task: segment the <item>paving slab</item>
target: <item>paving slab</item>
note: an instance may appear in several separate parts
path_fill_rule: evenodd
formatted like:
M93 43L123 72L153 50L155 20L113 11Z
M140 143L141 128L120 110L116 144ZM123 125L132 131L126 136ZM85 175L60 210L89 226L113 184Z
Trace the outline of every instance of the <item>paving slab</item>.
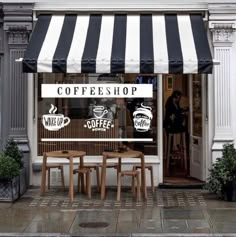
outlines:
M209 209L208 212L210 219L214 222L232 222L236 224L236 219L235 212L236 214L236 209Z
M183 233L188 232L188 228L186 220L172 219L164 219L163 222L163 232L168 233L174 232L175 233Z
M160 222L161 220L161 209L158 207L153 206L151 207L136 209L137 218L140 220L155 220Z
M205 219L201 220L187 220L188 229L190 233L211 233L212 229L211 231L211 227L210 223L206 220Z
M162 227L162 223L160 221L153 219L147 219L149 220L142 219L139 226L139 232L146 233L161 233L163 232Z
M70 230L71 223L67 222L63 223L59 223L56 221L50 220L52 221L32 221L25 230L26 233L69 233L69 228Z
M213 222L212 224L213 232L216 233L236 233L236 224L232 222ZM234 218L236 218L235 216Z
M137 222L138 220L137 212L134 208L133 210L120 209L118 218L118 222Z
M203 210L195 209L194 209L177 208L169 209L163 208L161 214L163 219L204 219L204 215Z
M118 222L117 225L116 232L119 233L126 233L139 232L139 227L137 221L127 221L125 222Z

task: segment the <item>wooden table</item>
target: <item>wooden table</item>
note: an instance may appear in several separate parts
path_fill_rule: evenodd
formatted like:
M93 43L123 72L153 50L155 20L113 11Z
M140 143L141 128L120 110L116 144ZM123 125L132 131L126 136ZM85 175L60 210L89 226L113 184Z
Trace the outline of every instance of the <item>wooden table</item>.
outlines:
M80 168L84 167L83 166L83 158L85 154L86 156L86 152L82 151L77 151L69 150L65 153L61 151L54 151L43 153L42 173L41 182L41 187L40 192L41 190L41 195L45 193L46 187L46 167L47 159L48 157L53 158L65 158L69 160L69 197L71 202L73 202L74 195L73 188L73 158L80 158Z
M101 199L103 200L105 197L106 176L106 172L107 160L110 159L118 158L118 172L122 170L121 169L122 159L127 158L138 158L140 159L141 167L141 183L143 194L145 199L147 199L146 183L145 168L144 156L142 152L131 150L130 151L120 152L104 152L102 153L103 157L102 169L101 180Z

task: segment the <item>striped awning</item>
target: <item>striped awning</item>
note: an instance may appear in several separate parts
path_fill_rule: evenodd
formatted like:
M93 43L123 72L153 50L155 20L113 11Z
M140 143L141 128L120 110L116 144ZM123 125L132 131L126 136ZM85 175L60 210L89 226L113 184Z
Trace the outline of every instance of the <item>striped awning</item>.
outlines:
M212 73L212 67L213 63L203 20L201 15L195 14L180 15L176 14L166 14L162 15L152 14L142 14L138 15L128 14L120 14L108 15L96 14L84 15L67 14L63 15L40 15L23 59L23 71L35 73L37 72L88 73L195 73Z

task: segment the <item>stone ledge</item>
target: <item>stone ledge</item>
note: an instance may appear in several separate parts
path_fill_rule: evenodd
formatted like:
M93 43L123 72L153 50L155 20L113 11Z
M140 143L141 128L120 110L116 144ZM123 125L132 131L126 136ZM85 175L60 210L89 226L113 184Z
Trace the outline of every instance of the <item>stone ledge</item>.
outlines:
M42 156L40 157L38 157L32 161L32 166L33 172L41 172L42 162ZM102 163L102 156L85 156L84 158L84 162L87 163L91 164ZM69 161L65 158L50 158L50 156L47 160L48 163L57 163L65 165L69 165ZM160 163L160 161L158 157L156 156L146 156L145 159L145 163L148 164L154 164L159 165ZM122 164L126 164L127 165L132 164L130 165L140 162L140 159L133 158L129 158L125 159L125 157L122 162ZM113 158L115 159L110 159L106 162L109 164L110 163L114 163L118 162L118 159ZM74 158L73 163L76 164L74 165L79 164L79 158Z

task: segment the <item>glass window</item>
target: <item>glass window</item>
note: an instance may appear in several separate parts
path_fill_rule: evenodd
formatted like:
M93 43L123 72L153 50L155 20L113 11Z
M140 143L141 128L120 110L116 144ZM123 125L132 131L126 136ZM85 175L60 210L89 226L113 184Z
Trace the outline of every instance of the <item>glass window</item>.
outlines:
M192 86L192 92L193 96L192 101L192 111L193 121L194 121L192 126L193 132L193 136L203 137L202 136L202 88L201 90L202 86L201 75L193 75Z
M38 79L38 155L42 155L45 152L55 150L65 150L69 149L82 150L86 151L86 155L100 155L105 150L115 150L122 146L123 147L127 146L131 149L143 151L145 155L157 155L157 75L151 75L121 74L118 75L106 74L65 74L39 73ZM111 84L153 84L153 98L58 98L42 98L41 93L41 84ZM56 114L63 115L65 123L67 123L65 117L69 117L70 121L68 125L57 131L50 131L45 128L42 122L43 116L49 114L50 109ZM42 141L43 138L64 138L69 139L66 141ZM91 138L96 141L69 141L74 138L80 138L81 140ZM149 127L147 131L135 128L137 124L140 126ZM124 141L112 141L112 138L127 139ZM110 138L111 141L98 141L103 138ZM104 119L101 126L97 122L100 118ZM150 141L142 141L143 138L149 138ZM139 139L139 141L134 141L134 139Z

